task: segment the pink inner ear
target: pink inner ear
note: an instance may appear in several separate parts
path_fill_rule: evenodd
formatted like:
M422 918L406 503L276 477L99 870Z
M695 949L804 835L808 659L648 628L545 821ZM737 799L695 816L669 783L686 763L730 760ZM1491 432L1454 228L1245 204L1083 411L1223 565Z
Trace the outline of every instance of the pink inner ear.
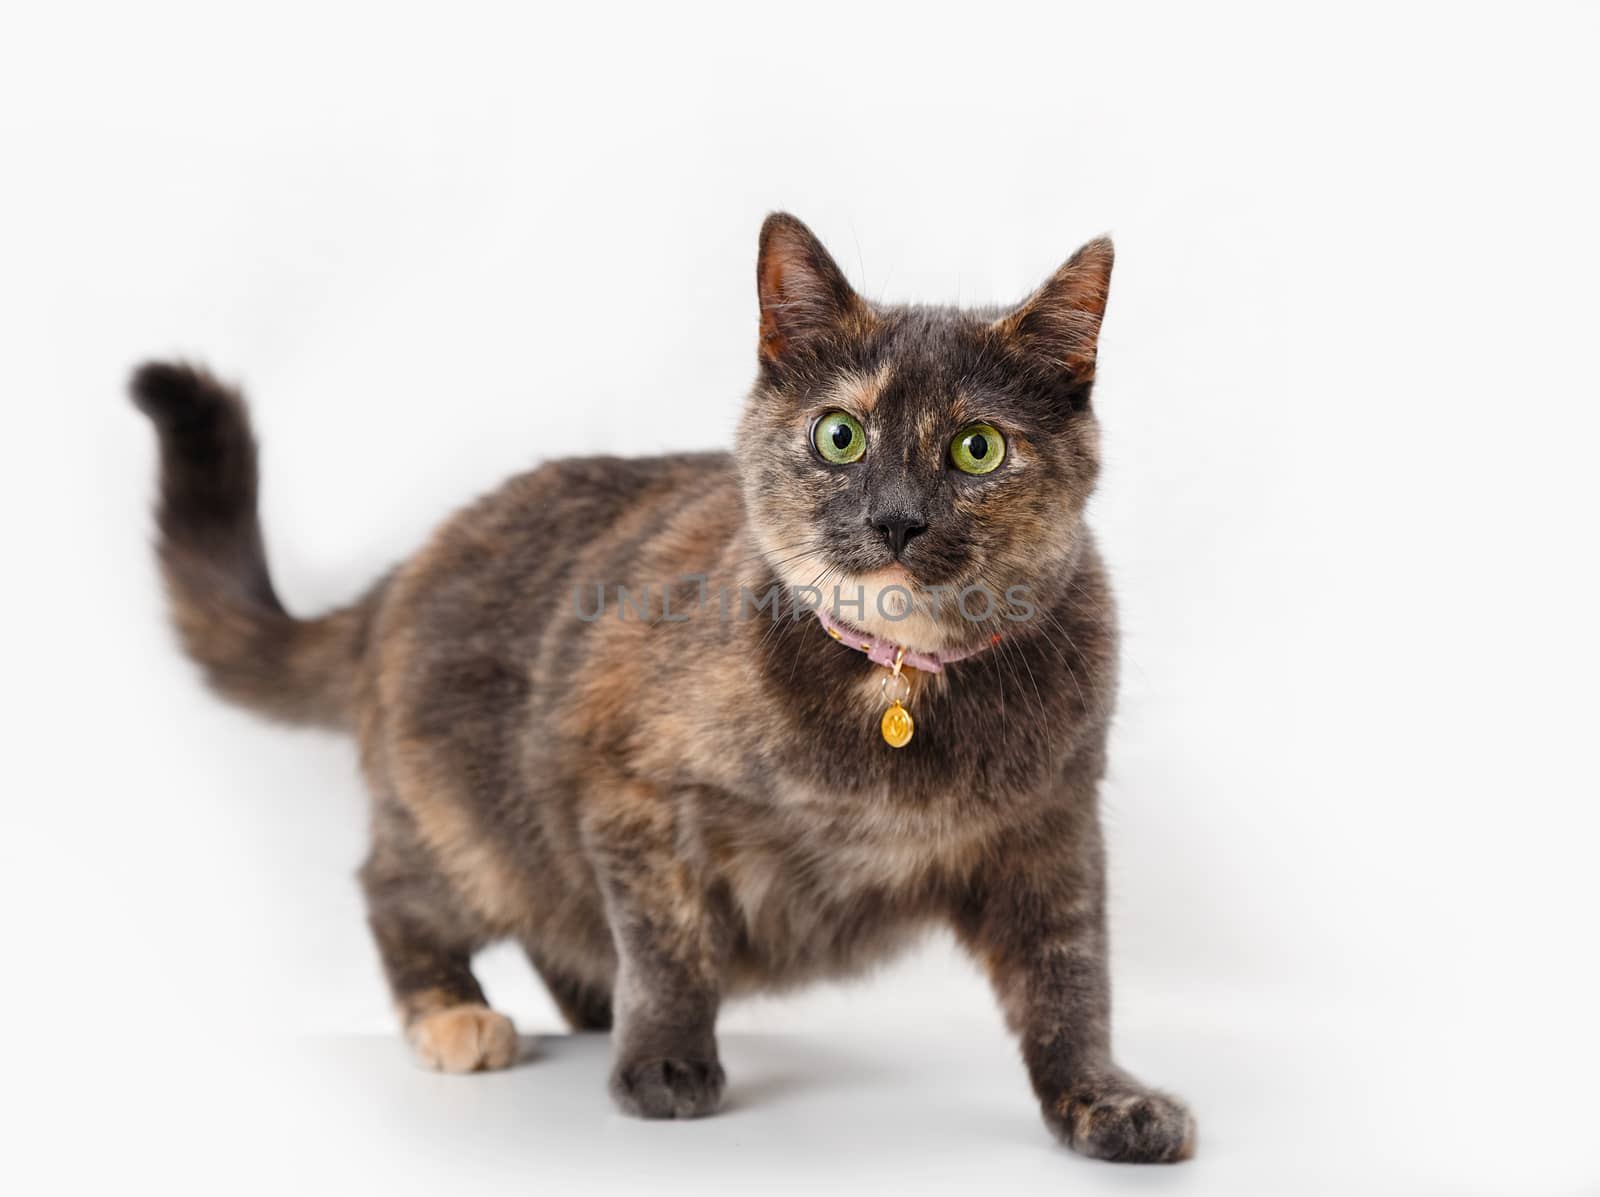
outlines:
M760 316L760 352L766 358L776 358L784 352L786 343L778 313L789 302L784 291L786 265L784 252L775 250L764 256L761 263L759 284Z
M835 300L826 281L820 277L806 246L789 243L786 238L784 243L772 246L761 262L760 294L762 313L762 351L772 356L782 354L792 338L823 329L838 316Z

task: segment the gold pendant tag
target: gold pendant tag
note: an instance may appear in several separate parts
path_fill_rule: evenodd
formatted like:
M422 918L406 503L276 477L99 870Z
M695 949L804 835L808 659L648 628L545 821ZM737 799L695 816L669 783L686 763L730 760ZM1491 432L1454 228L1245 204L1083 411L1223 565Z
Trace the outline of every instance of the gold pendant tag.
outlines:
M915 729L913 720L909 711L897 700L883 713L880 728L883 738L892 748L902 748L911 741Z
M897 653L889 674L884 677L880 688L887 699L891 681L898 683L899 692L881 718L880 731L885 741L892 747L899 749L909 743L914 733L915 727L912 717L904 705L904 700L910 696L911 688L909 680L901 673L906 650L902 646Z

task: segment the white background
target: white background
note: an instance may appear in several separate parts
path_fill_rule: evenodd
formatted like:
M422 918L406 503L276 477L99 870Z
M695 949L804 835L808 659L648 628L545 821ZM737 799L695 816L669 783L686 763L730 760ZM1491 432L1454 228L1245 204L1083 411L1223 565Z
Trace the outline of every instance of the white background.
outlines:
M9 6L0 23L0 359L4 363L5 785L0 807L1 1186L15 1193L140 1179L189 1188L607 1188L1226 1192L1597 1192L1596 602L1597 20L1594 6L1441 7L846 6L782 3L713 9L507 6ZM171 647L148 552L153 440L120 391L136 359L181 352L247 385L265 448L264 526L281 592L306 613L347 599L467 498L542 458L725 446L754 369L756 229L774 207L807 219L866 294L888 300L999 302L1021 296L1084 239L1109 229L1119 248L1097 394L1109 467L1093 513L1123 598L1125 685L1108 787L1119 1049L1136 1070L1190 1098L1201 1124L1197 1159L1143 1174L1075 1159L1049 1141L982 981L945 940L867 981L729 1009L730 1113L695 1126L642 1126L609 1112L602 1044L548 1041L542 1059L498 1078L427 1078L397 1043L352 876L363 850L364 799L347 742L272 729L211 701ZM483 962L489 992L531 1034L558 1030L550 1004L509 951Z

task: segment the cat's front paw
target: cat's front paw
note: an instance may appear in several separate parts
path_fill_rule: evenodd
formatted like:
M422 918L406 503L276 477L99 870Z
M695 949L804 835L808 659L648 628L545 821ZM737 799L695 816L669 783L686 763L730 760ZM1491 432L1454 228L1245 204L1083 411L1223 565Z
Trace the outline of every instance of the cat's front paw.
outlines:
M1074 1150L1094 1158L1117 1162L1142 1163L1167 1163L1185 1160L1194 1152L1195 1122L1183 1103L1172 1097L1125 1081L1107 1085L1079 1087L1044 1107L1045 1118L1053 1131Z
M610 1088L615 1101L624 1112L647 1119L680 1119L700 1117L714 1113L720 1106L725 1083L724 1071L716 1060L652 1057L620 1061L613 1071Z
M420 1062L435 1071L459 1073L504 1069L515 1063L519 1053L519 1043L515 1028L509 1018L480 1004L464 1003L428 1013L416 1019L407 1029L407 1036Z

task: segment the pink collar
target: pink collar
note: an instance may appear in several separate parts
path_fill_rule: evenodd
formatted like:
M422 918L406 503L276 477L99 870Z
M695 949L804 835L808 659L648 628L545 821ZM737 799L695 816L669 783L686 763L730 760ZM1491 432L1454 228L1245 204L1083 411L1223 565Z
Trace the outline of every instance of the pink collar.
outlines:
M996 632L980 643L963 648L930 653L919 652L885 640L875 641L864 633L833 618L821 605L814 609L817 617L830 636L848 647L865 653L873 663L893 669L897 663L930 673L941 673L944 666L972 656L998 643L1002 637Z

